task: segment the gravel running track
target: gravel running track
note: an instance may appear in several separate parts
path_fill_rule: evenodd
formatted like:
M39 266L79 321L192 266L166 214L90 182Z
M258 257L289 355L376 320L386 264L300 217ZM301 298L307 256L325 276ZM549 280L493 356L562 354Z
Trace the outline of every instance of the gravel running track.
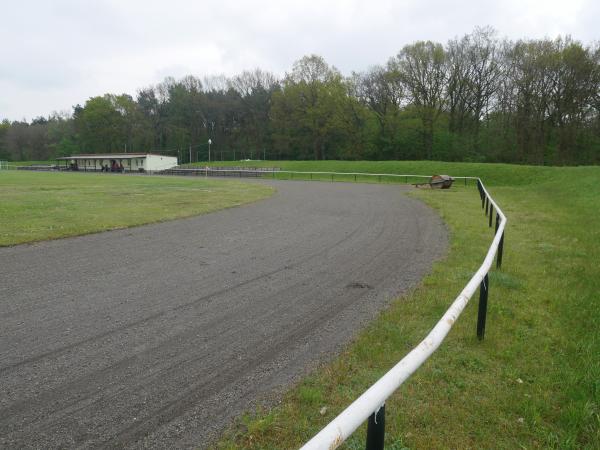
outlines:
M283 390L321 362L328 360L354 337L358 328L377 314L389 301L416 284L447 247L447 230L439 217L429 208L403 194L404 186L366 184L268 181L278 189L273 197L259 202L198 217L97 234L0 249L0 447L62 448L83 447L172 448L208 446L236 415L262 401L272 402Z

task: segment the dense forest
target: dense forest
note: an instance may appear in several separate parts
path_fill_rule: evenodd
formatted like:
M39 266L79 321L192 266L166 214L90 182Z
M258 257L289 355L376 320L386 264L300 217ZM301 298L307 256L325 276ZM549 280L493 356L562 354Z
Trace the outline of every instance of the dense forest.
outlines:
M77 153L122 152L157 152L179 156L181 163L208 159L208 140L212 140L211 159L319 159L386 160L427 159L453 161L509 162L535 164L600 164L600 46L596 43L586 45L567 36L551 39L511 41L499 38L492 28L477 28L471 33L444 44L422 40L405 46L385 64L346 77L316 54L300 58L282 79L264 70L245 71L236 76L167 78L158 85L139 89L137 96L108 94L88 99L83 105L75 105L71 113L36 118L32 123L4 120L0 124L0 160L45 160Z

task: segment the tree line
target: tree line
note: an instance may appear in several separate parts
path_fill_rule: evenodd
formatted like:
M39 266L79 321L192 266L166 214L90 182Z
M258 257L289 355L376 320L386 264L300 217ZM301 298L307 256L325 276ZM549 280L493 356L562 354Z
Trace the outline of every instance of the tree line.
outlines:
M422 40L405 46L385 64L345 76L318 55L301 57L282 79L260 68L233 76L167 78L159 84L138 90L135 98L127 94L92 97L68 113L39 117L29 123L5 120L0 123L0 160L45 160L74 153L157 152L179 156L181 163L208 159L209 139L213 142L211 159L305 159L392 160L421 159L549 164L600 164L600 45L586 45L569 37L513 41L499 38L492 28L477 28L473 32L444 44Z

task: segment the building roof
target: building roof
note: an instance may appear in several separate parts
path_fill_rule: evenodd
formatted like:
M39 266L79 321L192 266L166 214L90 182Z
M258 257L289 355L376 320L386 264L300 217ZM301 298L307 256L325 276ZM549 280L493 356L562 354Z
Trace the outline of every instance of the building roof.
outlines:
M130 159L150 156L173 157L174 159L174 156L163 155L151 153L111 153L107 154L82 154L65 157L56 158L56 160L88 160L111 159Z

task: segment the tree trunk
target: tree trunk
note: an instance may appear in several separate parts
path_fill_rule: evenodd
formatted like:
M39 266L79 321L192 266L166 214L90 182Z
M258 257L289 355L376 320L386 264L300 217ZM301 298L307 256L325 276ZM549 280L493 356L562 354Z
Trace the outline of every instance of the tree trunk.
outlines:
M317 160L322 160L322 147L320 141L320 139L315 139L314 142L314 159Z

